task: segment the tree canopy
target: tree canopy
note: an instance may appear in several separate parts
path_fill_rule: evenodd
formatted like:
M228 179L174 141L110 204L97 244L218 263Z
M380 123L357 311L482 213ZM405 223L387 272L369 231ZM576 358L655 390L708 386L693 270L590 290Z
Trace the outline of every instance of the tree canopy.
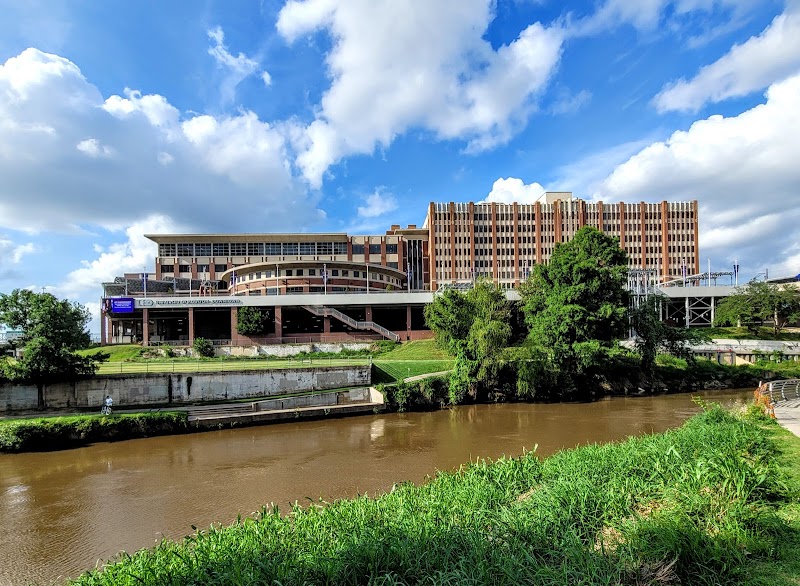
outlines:
M71 379L94 374L96 367L95 358L77 356L74 351L88 347L91 338L85 328L90 320L90 314L82 305L66 300L60 300L51 294L18 289L9 294L0 294L0 321L11 327L21 329L22 333L19 343L22 348L22 356L20 360L5 365L7 378L35 383L40 391L40 406L42 401L41 390L42 385L52 382Z
M460 403L467 394L476 392L475 384L480 383L486 388L496 384L498 375L496 355L506 347L512 335L510 306L502 290L489 280L480 280L465 294L452 289L436 295L432 303L425 307L425 316L427 324L436 335L438 343L457 358L450 383L450 398L452 403Z
M800 319L800 289L787 285L780 285L753 279L746 285L737 289L736 293L722 300L715 310L715 325L733 325L742 324L752 331L757 331L758 326L765 322L770 323L776 336L787 324Z
M245 306L237 309L237 331L239 335L253 336L257 336L265 334L268 326L269 318L268 312L257 307Z
M530 278L520 287L526 324L529 328L529 345L538 349L539 356L545 356L559 377L558 383L568 395L579 397L590 387L586 384L602 369L605 362L614 352L616 341L626 335L629 294L626 288L627 276L627 257L616 239L588 226L580 229L568 243L557 243L548 264L536 264Z

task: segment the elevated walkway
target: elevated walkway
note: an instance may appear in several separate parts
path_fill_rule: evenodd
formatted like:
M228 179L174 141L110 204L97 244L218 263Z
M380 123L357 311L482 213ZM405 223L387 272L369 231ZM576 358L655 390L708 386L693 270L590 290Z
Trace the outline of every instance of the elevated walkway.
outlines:
M351 317L332 307L326 306L305 305L303 308L316 316L327 317L332 317L349 326L355 329L362 330L370 330L380 334L386 338L396 342L400 342L400 336L384 327L372 321L358 321Z
M800 379L786 379L762 384L757 391L763 395L769 397L772 403L775 417L779 424L793 433L800 438Z

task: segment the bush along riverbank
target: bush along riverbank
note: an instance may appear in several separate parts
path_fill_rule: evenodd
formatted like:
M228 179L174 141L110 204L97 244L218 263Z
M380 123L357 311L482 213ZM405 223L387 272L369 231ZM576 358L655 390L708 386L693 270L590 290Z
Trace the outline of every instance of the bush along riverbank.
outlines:
M186 413L180 412L149 412L143 413L104 415L81 415L57 417L0 420L0 451L13 452L55 450L77 447L97 441L113 441L163 435L177 434L190 431Z
M796 530L778 514L796 488L779 469L780 452L771 437L775 425L761 415L737 416L713 406L675 430L613 444L582 447L539 460L533 453L492 463L478 462L454 472L441 472L424 485L400 484L379 498L360 498L293 508L283 514L276 508L265 508L258 516L238 520L232 526L201 531L179 542L165 541L153 548L122 556L103 568L88 572L71 583L82 586L150 584L490 584L731 584L747 579L753 563L770 560Z

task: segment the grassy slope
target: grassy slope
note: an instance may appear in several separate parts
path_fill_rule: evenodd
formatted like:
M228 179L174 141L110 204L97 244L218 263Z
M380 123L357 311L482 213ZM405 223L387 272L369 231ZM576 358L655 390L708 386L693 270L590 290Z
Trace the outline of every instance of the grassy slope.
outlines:
M80 350L76 353L82 356L86 356L101 352L106 353L110 355L108 362L119 362L131 360L139 357L142 347L139 345L113 345Z
M532 453L517 459L477 463L454 473L440 473L424 486L399 485L386 495L295 508L283 517L274 508L225 528L212 528L179 542L165 541L155 548L124 556L102 571L89 571L73 583L83 586L141 584L476 584L733 584L751 576L754 561L768 560L790 533L775 515L776 503L785 509L786 503L774 465L775 451L768 438L772 430L712 409L677 430L615 444L571 449L540 462Z
M391 382L412 376L450 370L453 366L453 358L443 350L437 346L434 340L410 341L399 345L393 349L376 357L373 362L375 366L375 382Z

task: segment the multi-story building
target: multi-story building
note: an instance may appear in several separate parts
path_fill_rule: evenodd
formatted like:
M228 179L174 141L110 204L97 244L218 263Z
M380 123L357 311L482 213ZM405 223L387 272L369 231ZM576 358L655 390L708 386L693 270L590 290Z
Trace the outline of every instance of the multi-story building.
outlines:
M515 287L525 280L534 264L548 262L556 243L569 241L580 228L589 225L618 238L623 249L627 252L631 268L652 269L664 279L698 273L699 261L697 202L619 203L588 202L573 198L569 192L550 192L534 204L464 203L430 203L425 225L429 228L431 286L435 289L443 283L469 282L478 276L491 278L505 288Z
M262 307L271 323L262 341L297 341L375 336L401 339L428 336L421 310L438 288L450 286L467 286L477 278L488 277L510 290L526 279L533 264L547 262L557 243L569 241L580 228L588 224L616 237L628 254L630 267L657 271L663 279L696 273L699 265L697 238L697 202L648 204L592 203L572 198L571 193L548 193L535 204L459 203L430 203L423 227L393 225L384 235L352 236L342 233L294 234L172 234L147 235L159 247L153 275L127 275L105 284L101 337L106 342L190 342L195 336L241 343L249 341L236 333L237 307L248 305Z

